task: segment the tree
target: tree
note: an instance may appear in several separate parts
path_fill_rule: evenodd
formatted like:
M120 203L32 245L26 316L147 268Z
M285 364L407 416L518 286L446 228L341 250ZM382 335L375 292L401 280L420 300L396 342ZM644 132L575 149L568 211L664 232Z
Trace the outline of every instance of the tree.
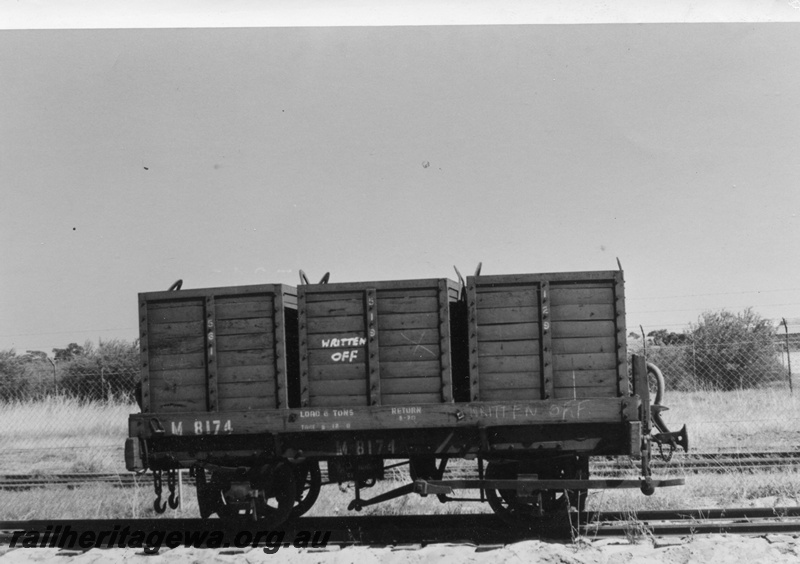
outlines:
M77 357L85 355L84 348L76 343L71 343L64 349L56 348L52 350L56 362L67 362Z
M682 345L687 343L689 339L687 335L683 333L668 332L667 330L661 329L660 330L652 331L646 335L652 339L654 345L664 345L668 346L673 345Z
M135 386L139 376L139 350L138 341L130 342L114 339L107 341L99 341L97 346L88 341L81 348L81 354L74 356L65 364L61 384L67 393L85 399L100 400L112 395L133 398Z
M720 390L729 390L755 387L784 377L784 371L780 358L775 336L775 330L771 322L763 318L749 308L737 314L724 310L713 312L709 311L702 313L697 324L690 325L689 340L693 347L687 348L687 353L693 355L690 361L694 369L696 377L701 384Z

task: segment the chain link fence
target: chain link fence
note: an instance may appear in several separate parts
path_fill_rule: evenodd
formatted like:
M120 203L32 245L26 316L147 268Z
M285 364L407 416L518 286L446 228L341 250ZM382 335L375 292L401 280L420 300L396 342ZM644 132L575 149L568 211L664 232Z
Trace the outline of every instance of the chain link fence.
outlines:
M765 341L760 339L711 342L697 342L667 345L637 342L629 343L629 351L644 354L648 362L655 364L665 375L667 392L663 403L670 408L663 416L666 422L678 427L685 423L689 427L693 450L702 452L737 451L765 452L763 451L797 450L800 434L800 420L791 367L799 368L800 353L780 340Z
M0 476L19 474L32 475L67 473L126 473L123 452L129 414L138 411L134 390L139 379L138 360L138 344L112 341L94 347L90 345L56 359L37 352L17 355L12 351L0 351L0 450L4 455L0 461Z

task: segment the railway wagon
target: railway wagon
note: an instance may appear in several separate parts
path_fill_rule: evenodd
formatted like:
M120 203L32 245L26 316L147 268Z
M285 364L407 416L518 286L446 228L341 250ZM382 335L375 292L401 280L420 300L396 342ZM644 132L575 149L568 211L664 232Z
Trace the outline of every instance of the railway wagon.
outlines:
M440 501L486 501L497 514L513 523L584 506L588 488L635 487L650 495L659 486L680 485L682 479L660 480L650 476L651 445L689 448L685 428L671 433L658 415L664 407L651 400L650 382L663 394L663 376L641 356L627 357L623 274L621 270L542 274L471 276L460 284L444 279L321 284L248 286L145 293L139 295L142 358L141 413L130 415L125 461L129 470L153 470L156 511L164 511L163 476L174 508L176 471L187 467L195 477L201 516L257 519L273 527L312 508L324 484L352 482L354 497L348 508L357 510L407 494L436 495ZM621 480L597 480L588 476L591 456L630 456L641 460L641 477ZM362 492L382 479L387 467L408 464L410 482L366 499ZM448 465L472 470L472 479L445 479ZM472 498L454 494L465 490L476 491Z

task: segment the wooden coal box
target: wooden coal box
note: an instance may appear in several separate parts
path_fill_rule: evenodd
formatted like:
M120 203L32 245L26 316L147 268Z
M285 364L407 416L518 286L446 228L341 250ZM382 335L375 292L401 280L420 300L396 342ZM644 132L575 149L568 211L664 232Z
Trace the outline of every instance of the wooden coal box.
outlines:
M469 392L471 401L486 401L572 399L595 397L616 397L628 394L624 293L622 271L589 271L569 273L507 275L467 277L467 294L469 357Z
M288 408L288 382L293 371L296 380L297 301L295 287L277 284L155 292L139 294L143 411L152 412L232 411Z
M414 280L301 285L298 289L301 407L402 405L453 402L453 380L451 356L451 308L459 301L460 289L455 282L445 279Z

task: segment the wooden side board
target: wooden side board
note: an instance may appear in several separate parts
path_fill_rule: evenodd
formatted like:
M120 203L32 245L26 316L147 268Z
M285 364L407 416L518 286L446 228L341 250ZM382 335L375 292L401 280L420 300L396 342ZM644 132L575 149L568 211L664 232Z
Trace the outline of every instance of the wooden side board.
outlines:
M467 305L469 314L470 396L472 401L510 399L517 397L548 400L553 398L616 397L628 395L624 306L624 285L621 271L467 277Z
M459 298L459 288L454 282L443 279L307 285L298 287L299 338L300 342L300 405L305 407L401 405L405 403L436 403L453 401L450 325L450 305Z
M145 410L153 413L246 410L288 407L288 375L286 346L287 338L296 340L296 334L287 335L287 316L296 316L296 292L294 288L282 285L250 286L147 293L139 295L143 401Z

